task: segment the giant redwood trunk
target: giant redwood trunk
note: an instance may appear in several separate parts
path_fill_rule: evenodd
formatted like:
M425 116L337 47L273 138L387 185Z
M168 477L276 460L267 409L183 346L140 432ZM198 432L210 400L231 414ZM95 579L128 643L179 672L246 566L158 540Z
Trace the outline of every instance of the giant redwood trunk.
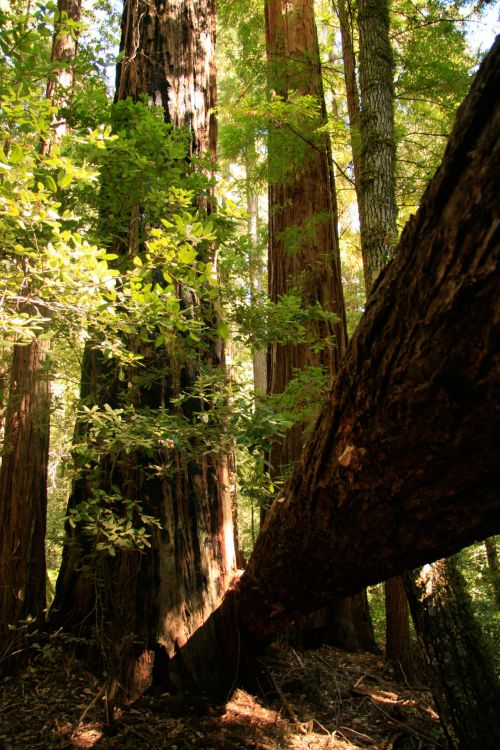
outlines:
M269 349L268 374L268 394L282 393L297 372L311 366L323 366L331 378L335 377L340 359L345 351L347 340L337 224L338 219L332 159L329 140L323 132L319 137L312 130L326 124L326 113L313 2L309 0L295 0L291 3L280 0L269 0L266 4L266 39L270 89L286 101L292 92L315 97L319 114L315 123L308 121L308 131L301 133L285 127L285 139L280 126L271 132L269 140L269 248L268 271L270 301L277 303L286 292L294 291L300 294L304 307L313 307L319 303L322 309L337 316L337 321L319 318L312 326L313 343L271 343ZM345 600L328 613L328 638L337 645L349 648L375 648L366 596L360 596L357 602ZM299 457L302 451L304 425L296 424L282 437L273 439L269 454L270 474L273 479L280 478ZM323 348L318 350L317 341L322 342Z
M47 478L49 451L50 413L50 394L47 355L50 347L48 340L35 339L27 345L14 345L12 356L8 400L5 417L4 441L0 471L0 526L2 542L0 554L0 669L8 671L20 666L26 657L28 644L24 639L28 632L42 626L45 613L46 562L45 555L45 537L47 506ZM39 144L42 155L47 154L53 143L61 139L65 131L65 122L59 111L73 83L73 71L71 64L77 52L77 34L67 32L67 21L79 22L81 13L81 0L58 0L51 61L64 64L54 68L47 86L47 97L54 108L49 136Z
M227 460L222 447L208 449L194 440L187 454L159 442L153 459L137 451L130 456L108 457L101 467L100 490L111 493L117 485L124 500L140 500L141 510L158 519L160 525L152 531L150 549L117 551L114 557L96 549L78 526L69 536L57 588L52 622L87 636L110 674L108 697L111 701L118 691L124 700L134 700L150 685L154 669L181 648L221 601L235 569L231 504ZM186 126L190 131L190 156L215 156L215 83L214 52L215 30L214 3L210 0L197 0L149 3L138 0L125 2L122 26L122 60L118 68L116 98L131 97L134 101L146 95L151 104L162 108L164 119L177 127ZM171 402L194 386L200 367L224 368L223 344L210 330L197 355L182 358L183 346L156 349L146 344L143 354L150 381L144 387L134 386L130 394L136 409L146 408L150 414L162 407L189 421L200 406L192 396L182 408ZM126 399L128 385L104 365L98 351L86 350L82 394L90 403L118 405ZM137 224L142 208L136 205L129 219L129 231L115 242L114 251L122 257L131 257L137 250ZM216 324L213 306L199 302L192 291L179 285L178 293L186 306L195 308L208 326ZM83 477L76 483L70 503L70 509L90 496L93 489ZM151 472L150 464L165 468L165 472ZM206 209L211 202L205 198L198 203ZM206 262L213 261L208 248Z
M238 668L244 663L245 643L264 644L296 616L353 593L366 585L390 578L416 566L450 554L477 539L497 533L500 525L500 463L498 459L500 374L498 297L500 290L500 208L498 202L500 174L500 107L496 93L500 85L500 43L499 39L481 67L459 112L441 166L424 194L419 211L406 226L395 256L380 276L340 368L336 382L284 493L272 506L245 573L210 621L192 637L178 657L197 685L219 697L226 696L238 681ZM224 660L216 657L223 645Z
M441 560L405 576L410 607L434 697L449 747L455 750L468 750L472 748L497 749L500 744L500 721L498 713L500 702L500 689L491 656L487 651L480 628L475 619L463 579L453 558Z
M307 120L308 132L296 134L285 125L271 131L269 141L269 250L268 269L269 297L274 304L287 292L294 290L300 294L304 307L320 304L323 309L336 315L339 322L320 320L316 323L315 337L325 342L322 351L315 351L309 343L270 343L267 392L278 393L283 392L297 369L322 365L333 377L346 346L346 333L337 226L337 208L329 143L324 136L319 137L310 131L314 125L318 128L325 122L325 108L313 5L312 0L295 0L291 4L278 0L269 0L266 4L266 39L270 89L286 101L292 91L316 98L319 116L316 121ZM270 464L276 475L300 456L303 441L302 427L298 426L288 432L284 439L275 441L270 452Z

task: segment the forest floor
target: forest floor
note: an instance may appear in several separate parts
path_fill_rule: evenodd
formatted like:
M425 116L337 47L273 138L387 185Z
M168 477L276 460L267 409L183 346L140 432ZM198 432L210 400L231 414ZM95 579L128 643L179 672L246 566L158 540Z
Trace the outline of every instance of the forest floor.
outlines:
M396 679L382 657L364 653L351 654L326 646L311 651L297 651L286 645L273 645L260 660L271 689L264 700L239 689L225 706L214 708L200 702L187 708L167 693L146 695L140 702L116 712L116 719L111 729L105 726L101 683L73 656L56 647L50 655L41 655L20 677L4 679L0 684L0 749L5 750L85 750L89 749L158 750L344 750L356 748L384 750L423 750L446 747L429 692L422 688L412 688Z

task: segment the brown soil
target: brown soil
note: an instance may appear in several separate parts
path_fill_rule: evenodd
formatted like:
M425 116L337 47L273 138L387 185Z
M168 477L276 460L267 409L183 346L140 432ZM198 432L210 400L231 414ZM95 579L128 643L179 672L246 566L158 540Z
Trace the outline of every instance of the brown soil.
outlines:
M117 710L114 725L110 728L105 726L102 684L74 657L57 646L49 655L40 655L20 677L4 679L0 684L0 747L4 750L74 749L173 750L343 750L349 748L388 750L421 750L446 747L428 691L408 687L396 680L382 658L368 654L349 654L327 646L313 651L296 651L289 646L274 645L262 657L262 667L270 688L265 698L257 698L240 689L225 706L214 708L199 701L187 708L167 693L145 696L138 704Z

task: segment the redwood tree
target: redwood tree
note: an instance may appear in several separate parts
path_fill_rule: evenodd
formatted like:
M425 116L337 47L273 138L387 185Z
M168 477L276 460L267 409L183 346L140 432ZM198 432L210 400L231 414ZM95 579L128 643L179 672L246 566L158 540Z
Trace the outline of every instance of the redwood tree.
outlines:
M497 533L500 524L498 443L499 431L500 361L497 344L500 324L497 300L500 289L500 216L497 196L499 187L500 125L495 94L500 84L500 39L481 66L467 98L459 110L441 167L427 188L418 211L405 228L394 258L382 273L344 359L329 398L282 497L271 508L249 564L236 589L227 595L222 606L192 638L170 667L185 684L188 670L195 685L220 698L227 696L238 681L250 643L262 645L294 617L430 560L451 554L472 541Z
M208 449L194 438L188 454L158 444L153 461L166 471L150 472L151 457L140 452L107 458L101 467L100 488L110 493L117 485L125 501L140 498L142 511L159 519L159 527L153 529L150 549L119 551L113 556L95 549L79 525L69 533L54 602L53 622L89 637L94 651L103 645L99 657L107 663L109 678L107 699L113 701L118 690L124 700L134 700L151 684L153 669L177 652L220 602L235 568L227 459L221 447ZM213 0L175 0L169 3L127 0L124 5L121 46L122 58L117 71L116 99L148 97L150 104L160 107L166 122L189 131L189 157L214 158L216 141L214 44L215 40L215 5ZM183 306L194 309L205 322L206 340L192 356L182 356L187 344L179 337L178 346L143 347L148 383L131 388L135 408L146 408L150 413L162 408L190 421L201 405L192 394L181 406L173 402L194 387L201 368L224 368L223 346L213 329L217 321L213 305L200 302L193 291L180 283L176 289ZM120 404L130 391L130 382L125 384L94 349L88 348L85 355L82 394L90 404ZM120 260L132 257L140 250L139 228L143 220L140 205L132 206L125 231L113 243ZM69 505L70 510L89 497L92 490L84 476L77 481ZM199 208L210 210L210 197L197 200ZM213 263L212 248L207 247L205 261Z
M269 256L268 264L269 296L274 304L290 291L298 293L305 308L320 305L325 312L336 314L336 320L319 317L312 328L317 347L309 343L270 343L268 363L268 394L282 393L298 371L310 366L321 367L333 378L346 347L347 340L337 225L338 219L332 159L329 139L323 132L319 137L310 131L325 124L326 112L313 2L309 0L295 0L291 3L280 0L269 0L266 4L266 42L269 72L269 86L274 96L279 95L285 102L293 93L313 97L319 111L315 121L308 120L309 132L303 134L288 125L271 130L269 141ZM361 595L352 601L347 600L330 611L327 620L328 638L338 645L353 648L375 648L366 596ZM284 436L273 440L269 453L270 473L274 480L299 458L302 450L304 425L300 423L288 430Z
M50 341L36 338L26 345L15 345L13 349L5 419L4 440L0 473L0 531L2 542L0 553L0 652L5 660L0 659L3 669L10 669L22 661L23 621L31 629L42 626L46 601L46 579L45 538L47 506L47 478L49 451L50 405L49 375L47 357ZM71 64L77 52L77 35L74 28L68 30L68 22L80 22L82 0L58 0L51 58L52 63L62 63L53 67L47 87L47 97L54 107L50 134L39 144L42 154L48 153L53 143L60 141L65 129L65 122L59 111L73 83L73 71Z

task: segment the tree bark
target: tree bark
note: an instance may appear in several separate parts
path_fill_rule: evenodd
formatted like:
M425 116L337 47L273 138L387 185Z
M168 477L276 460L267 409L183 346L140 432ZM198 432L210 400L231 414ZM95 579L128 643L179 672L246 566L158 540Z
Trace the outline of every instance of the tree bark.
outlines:
M353 593L361 588L452 553L473 541L499 532L500 520L498 441L499 435L500 356L498 350L500 315L497 302L500 289L500 215L498 196L500 173L500 108L495 94L500 85L500 43L499 39L485 59L459 112L441 166L424 194L419 211L406 226L394 258L380 276L345 357L334 386L282 497L273 504L244 575L208 623L193 636L170 669L177 674L189 672L195 684L216 697L226 697L236 683L247 643L264 644L295 617Z
M52 623L89 637L93 654L106 663L109 679L108 698L111 705L118 693L125 702L137 699L150 684L158 665L172 657L220 602L236 569L228 461L223 446L218 451L193 442L189 455L159 445L152 463L172 468L161 477L146 470L152 459L139 453L106 459L101 468L100 489L112 493L112 486L119 486L123 498L140 498L143 510L160 520L160 527L152 530L151 549L118 551L114 557L98 551L78 528L69 533L53 606ZM190 128L190 156L214 159L216 142L214 45L215 41L215 14L213 0L177 0L167 3L130 0L125 3L122 24L122 60L118 67L116 99L130 97L136 102L146 93L151 103L162 108L166 122ZM187 357L167 349L145 346L143 364L152 373L157 367L158 377L133 393L135 407L153 410L163 407L191 421L194 412L202 406L191 396L181 408L172 402L195 385L201 367L224 368L223 343L215 334L208 336L195 357ZM122 383L95 350L88 348L85 355L82 395L91 404L116 406L126 397L127 383ZM192 291L179 286L178 293L187 306L197 309L207 324L215 328L217 314L211 305L202 306ZM133 255L137 248L136 229L131 215L129 233L117 242L114 249L121 257ZM84 477L78 480L69 503L70 509L93 494ZM209 194L198 201L198 205L209 210L211 201ZM206 261L214 262L209 248Z
M360 57L359 72L361 103L360 132L361 140L361 189L359 195L359 213L361 232L361 242L367 293L368 295L380 271L390 257L397 236L396 227L397 208L395 197L395 164L396 150L394 134L394 112L393 59L389 36L389 16L387 0L360 0L358 11L358 24L360 40Z
M279 130L270 134L269 145L270 180L269 189L269 251L268 272L270 300L275 303L286 293L294 290L300 293L305 307L319 303L324 310L335 313L338 322L319 320L315 323L315 338L325 344L319 351L309 343L297 344L270 342L268 361L268 393L282 393L297 371L312 366L323 366L333 379L341 357L345 351L347 340L337 223L337 206L330 143L326 136L296 134L295 139L304 152L297 163L290 162L285 170L279 168L284 155L279 144ZM293 91L316 98L319 114L317 128L327 122L313 2L309 0L295 0L291 4L279 0L268 0L266 7L266 39L270 88L286 100ZM328 613L329 629L323 636L340 647L355 648L375 648L373 633L365 628L370 619L366 597L356 602L356 611L362 610L359 638L357 632L357 619L349 601ZM304 425L296 424L281 438L273 440L269 453L270 474L273 479L281 477L299 457L302 451ZM299 239L290 243L290 235L296 238L299 231Z
M46 580L45 539L47 500L47 476L49 433L49 388L48 375L44 366L48 343L35 340L27 346L15 346L10 375L10 386L5 421L4 447L0 472L0 527L2 543L0 550L0 610L1 614L0 637L0 670L7 673L24 664L29 642L24 639L26 634L43 625Z
M300 293L305 307L320 303L324 310L335 313L338 319L336 325L326 320L317 323L317 337L328 342L321 351L315 352L309 344L287 344L271 343L268 366L268 393L282 393L297 370L322 364L333 377L347 344L337 227L337 207L329 144L325 138L319 140L312 134L308 134L313 140L308 144L300 134L295 137L300 151L300 163L292 163L292 169L283 169L279 128L271 132L269 147L269 254L268 271L269 297L274 304L287 292L295 290ZM280 0L269 0L266 4L266 39L270 88L286 100L292 90L315 97L322 115L317 122L318 128L326 119L313 5L312 0L295 0L291 4ZM270 450L270 463L276 475L298 458L302 449L302 429L300 425L288 431L284 439L275 441ZM297 242L289 240L293 230L301 233Z
M0 469L0 527L3 541L0 556L0 598L2 617L0 625L0 670L9 671L20 668L27 655L28 641L22 647L24 636L30 631L43 626L46 597L45 591L46 581L45 537L47 506L47 482L50 423L50 391L47 359L50 341L35 339L25 346L14 345L10 374L9 394L5 417L4 447ZM52 62L65 64L54 70L48 82L46 96L54 107L62 107L73 82L74 74L71 65L77 50L77 34L65 31L67 21L61 18L65 13L68 20L78 22L81 15L81 0L58 0L51 58ZM40 143L40 152L44 155L49 154L52 144L60 141L66 130L65 119L56 112L52 117L50 137ZM18 630L9 630L11 625Z
M409 625L409 608L405 590L403 576L396 576L384 581L386 622L385 633L385 651L386 657L400 677L410 680L414 677L415 667L411 645Z
M475 620L464 582L452 558L441 560L405 576L407 592L419 642L443 729L450 749L468 750L479 747L494 750L500 746L500 723L498 712L500 701L500 688L493 667L491 656L487 653L480 628Z

